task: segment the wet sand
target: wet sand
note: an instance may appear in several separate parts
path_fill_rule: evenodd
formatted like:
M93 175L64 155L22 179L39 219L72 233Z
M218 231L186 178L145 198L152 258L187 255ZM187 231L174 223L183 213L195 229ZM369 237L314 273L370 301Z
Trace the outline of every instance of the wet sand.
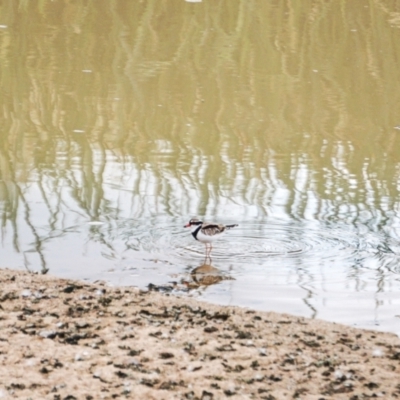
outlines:
M222 398L243 399L337 399L400 398L400 339L393 334L362 330L337 324L287 315L214 305L152 291L146 292L130 287L110 288L104 283L91 284L10 270L0 270L0 399L50 399L54 400L91 399L218 399Z

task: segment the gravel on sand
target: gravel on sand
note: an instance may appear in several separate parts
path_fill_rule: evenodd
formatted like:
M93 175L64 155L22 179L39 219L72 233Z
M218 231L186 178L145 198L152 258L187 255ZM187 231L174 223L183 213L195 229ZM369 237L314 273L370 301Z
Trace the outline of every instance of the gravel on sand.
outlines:
M1 269L0 277L0 399L43 399L62 400L85 399L222 399L295 399L320 400L336 399L357 400L373 398L400 398L400 339L393 334L362 330L333 323L293 316L210 304L187 298L127 287L112 288L101 282L92 284L11 270Z

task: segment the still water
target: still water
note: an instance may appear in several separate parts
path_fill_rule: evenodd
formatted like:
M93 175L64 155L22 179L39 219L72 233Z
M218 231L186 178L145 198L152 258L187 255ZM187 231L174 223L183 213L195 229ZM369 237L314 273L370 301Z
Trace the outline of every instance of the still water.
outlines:
M291 1L239 0L188 2L181 0L109 1L5 0L0 3L0 217L0 266L88 280L104 279L115 285L162 285L178 282L176 292L215 302L283 312L400 333L400 9L396 0L356 0L349 2L318 0ZM214 245L211 265L226 278L209 286L190 287L191 270L204 264L204 248L182 227L192 216L240 225Z

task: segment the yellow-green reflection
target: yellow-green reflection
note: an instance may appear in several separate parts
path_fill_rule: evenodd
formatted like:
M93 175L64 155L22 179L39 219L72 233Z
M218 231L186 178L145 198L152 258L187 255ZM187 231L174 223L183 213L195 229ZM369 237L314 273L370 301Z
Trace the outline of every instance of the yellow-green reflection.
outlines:
M400 131L393 128L400 124L398 106L400 102L400 16L396 1L355 1L349 2L248 0L189 3L182 0L110 1L7 1L0 3L0 103L2 119L0 134L0 208L2 220L2 265L59 271L60 245L76 249L76 261L87 250L78 243L98 242L112 253L100 250L92 263L104 262L104 253L116 266L112 254L118 253L115 237L108 231L97 233L95 226L86 236L79 227L88 221L123 221L123 229L129 228L128 219L139 221L144 230L158 224L182 226L180 220L195 215L247 221L281 220L295 224L320 223L343 224L351 229L379 233L375 248L387 246L396 254L393 243L399 239ZM376 292L389 290L380 283L398 278L387 275L374 279ZM353 260L343 274L359 280L359 268L351 269L358 263Z

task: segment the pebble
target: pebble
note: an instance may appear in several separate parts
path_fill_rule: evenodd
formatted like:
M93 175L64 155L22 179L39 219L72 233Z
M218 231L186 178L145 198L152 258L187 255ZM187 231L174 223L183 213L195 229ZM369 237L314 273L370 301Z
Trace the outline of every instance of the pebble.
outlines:
M335 370L334 375L337 380L340 380L344 375L342 371L340 370Z
M50 330L43 330L45 331L40 331L39 334L40 337L52 339L52 338L56 337L57 333L57 332Z
M260 355L262 356L266 356L267 354L266 349L264 348L259 348L259 350L258 350Z
M82 361L87 359L90 358L90 354L86 351L85 351L81 353L77 353L75 356L75 361Z
M377 348L373 350L372 353L373 357L380 357L384 356L384 351L381 349Z

